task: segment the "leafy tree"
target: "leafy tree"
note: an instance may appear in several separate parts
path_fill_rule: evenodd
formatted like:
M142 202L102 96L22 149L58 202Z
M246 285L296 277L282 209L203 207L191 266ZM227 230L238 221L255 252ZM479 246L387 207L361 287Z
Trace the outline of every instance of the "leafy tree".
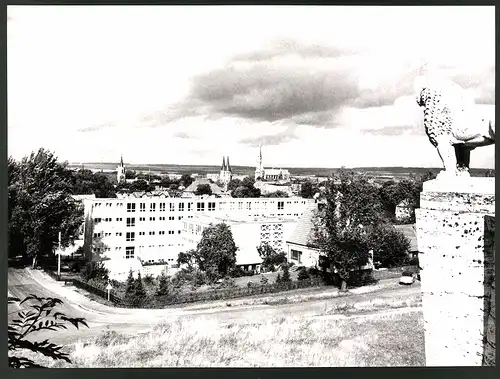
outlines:
M231 190L231 196L235 198L257 198L261 196L261 190L254 187L255 181L252 177L245 177L241 182L236 180L228 182L228 190Z
M232 192L233 191L237 188L241 186L242 184L241 180L235 178L230 180L227 185L227 190Z
M229 226L224 223L213 225L209 225L202 233L202 237L194 253L194 258L199 269L207 274L210 281L225 277L235 267L237 246L236 246Z
M265 285L268 284L268 280L269 282L268 278L267 278L263 275L261 275L261 279L260 281L261 285Z
M404 234L393 226L388 224L378 224L371 227L368 233L368 238L370 247L373 251L373 261L381 263L382 267L397 267L408 262L408 256L407 254L410 247L410 241Z
M65 322L69 322L78 329L80 324L88 327L85 319L69 317L60 312L53 312L54 308L63 303L60 299L48 297L47 298L31 295L21 300L14 297L8 297L8 306L16 306L21 309L17 314L18 317L9 322L8 327L8 351L9 355L8 359L9 367L14 368L38 368L45 367L36 363L31 359L21 356L23 350L29 350L35 353L39 353L55 360L62 360L71 363L68 353L61 351L63 347L50 342L46 339L42 341L33 341L32 335L36 332L43 331L56 331L59 329L66 329ZM20 308L23 304L31 302L29 311Z
M126 170L125 173L125 178L128 179L135 179L137 175L136 171L132 170Z
M284 283L291 282L291 278L290 276L288 263L287 265L286 263L282 265L283 269L283 277L281 278L281 282Z
M284 198L288 197L288 193L284 191L278 190L277 191L270 193L269 193L264 197L273 198Z
M139 179L134 182L129 184L129 188L131 192L138 192L149 191L155 188L151 186L150 186L146 180L142 179Z
M262 267L266 270L275 271L275 266L280 264L286 262L286 258L285 253L281 252L281 253L276 252L268 243L263 243L256 248L262 261Z
M23 158L21 162L17 164L12 158L8 162L8 183L9 207L8 212L9 256L22 255L26 258L31 258L33 267L41 255L53 255L55 247L58 243L58 233L61 232L61 246L65 248L69 247L79 235L80 228L83 222L83 206L72 198L71 175L66 163L59 163L53 153L40 148L37 153L33 153L28 157Z
M310 279L310 277L305 267L303 267L299 270L298 275L298 280L305 280Z
M70 171L69 174L71 182L72 194L78 195L83 194L95 194L96 197L101 198L112 198L116 197L116 191L108 176L102 173L94 173L90 170L86 169L81 169L77 171Z
M318 192L318 188L315 186L313 184L310 180L306 180L301 184L300 195L302 197L312 199L316 192Z
M212 190L209 184L199 184L196 189L194 193L196 195L212 195Z
M358 270L360 266L367 264L370 258L366 227L383 222L382 207L377 189L362 175L356 175L351 170L340 169L325 186L325 204L313 219L313 229L309 244L318 248L331 264L341 280L341 290L346 290L348 280L352 271Z
M169 188L171 184L173 184L169 177L168 176L164 176L160 181L160 186L164 188Z
M181 176L180 182L183 186L187 188L194 180L191 176L191 175L186 173Z
M196 255L196 251L197 250L193 249L186 252L182 252L178 254L177 262L179 265L186 264L188 267L188 271L192 271L193 270L195 265L196 265L196 261L195 257Z

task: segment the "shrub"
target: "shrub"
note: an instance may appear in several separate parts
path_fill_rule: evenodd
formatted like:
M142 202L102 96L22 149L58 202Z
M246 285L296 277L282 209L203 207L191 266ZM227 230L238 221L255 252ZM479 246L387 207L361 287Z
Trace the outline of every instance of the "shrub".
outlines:
M322 274L321 273L316 267L311 267L307 269L307 273L308 273L310 277L318 277Z
M164 273L166 272L162 272L158 279L158 283L155 294L158 296L162 296L167 295L171 293L171 288L172 284L169 277Z
M282 281L282 279L280 274L279 272L276 278L275 283L281 283Z
M91 279L99 279L106 282L109 278L109 271L107 270L102 262L90 261L92 262L87 262L80 274L83 279L87 282Z
M308 273L305 268L306 267L304 267L300 269L298 273L298 280L305 280L310 279L310 277Z
M265 285L268 284L269 281L268 278L267 278L263 275L261 275L261 279L260 281L261 285Z
M289 271L289 265L285 263L283 266L283 273L282 282L284 283L291 282L291 279Z
M144 284L151 286L155 285L155 281L154 277L150 274L147 274L144 278Z

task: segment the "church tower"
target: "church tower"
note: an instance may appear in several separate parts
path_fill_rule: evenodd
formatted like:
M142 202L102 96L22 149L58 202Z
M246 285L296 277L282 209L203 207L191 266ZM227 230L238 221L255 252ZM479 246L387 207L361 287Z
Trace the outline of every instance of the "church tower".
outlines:
M125 182L125 170L123 160L123 156L121 156L121 159L120 164L117 168L117 180L118 184Z
M261 146L259 146L259 155L257 159L257 163L255 171L255 180L264 180L265 173L263 165L262 152Z
M225 157L223 157L223 160L221 170L219 176L219 180L226 186L228 182L232 179L232 172L229 161L229 156Z

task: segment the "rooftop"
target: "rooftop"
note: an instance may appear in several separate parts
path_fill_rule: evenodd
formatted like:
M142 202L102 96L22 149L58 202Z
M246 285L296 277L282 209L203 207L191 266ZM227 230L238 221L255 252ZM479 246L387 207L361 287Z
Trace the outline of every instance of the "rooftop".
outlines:
M210 182L208 179L204 178L197 178L183 191L186 192L195 192L199 184L200 185L207 184L209 185L211 189L213 194L222 194L222 191L223 192L221 188L215 184Z
M287 242L293 243L305 246L309 245L309 237L311 232L313 228L313 219L314 213L317 209L317 203L310 203L304 211L302 216L299 220L297 226L290 237L288 238Z

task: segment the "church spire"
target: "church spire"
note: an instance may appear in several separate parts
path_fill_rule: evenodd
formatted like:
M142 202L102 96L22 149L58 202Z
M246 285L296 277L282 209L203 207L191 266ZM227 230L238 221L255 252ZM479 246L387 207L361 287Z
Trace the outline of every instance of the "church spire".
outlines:
M123 159L123 155L121 155L121 159L120 164L121 167L124 167Z
M225 158L223 155L223 160L221 170L224 171L226 170L226 163Z
M227 165L227 171L231 171L231 167L229 161L229 156L227 156L227 161L226 159Z

